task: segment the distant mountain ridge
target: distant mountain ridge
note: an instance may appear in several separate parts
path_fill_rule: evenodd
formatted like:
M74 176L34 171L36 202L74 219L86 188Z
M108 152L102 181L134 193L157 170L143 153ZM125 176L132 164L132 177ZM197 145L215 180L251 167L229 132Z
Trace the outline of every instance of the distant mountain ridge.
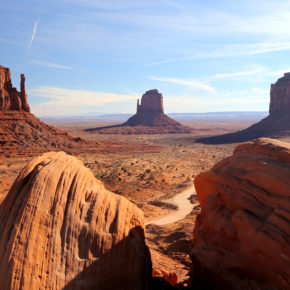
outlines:
M168 113L167 115L173 118L181 120L194 119L204 119L227 120L225 119L232 120L259 120L262 118L266 117L268 113L265 111L232 111L230 112L217 112L195 113ZM124 121L128 119L132 114L126 114L128 113L120 114L96 114L95 116L91 115L63 116L47 116L39 117L42 121L51 122L65 121L68 122L81 121L79 122L96 121Z

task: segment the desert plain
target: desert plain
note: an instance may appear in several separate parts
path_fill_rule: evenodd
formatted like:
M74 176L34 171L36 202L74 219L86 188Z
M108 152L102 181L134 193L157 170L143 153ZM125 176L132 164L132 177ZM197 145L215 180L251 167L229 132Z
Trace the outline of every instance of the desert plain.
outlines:
M180 282L186 281L191 264L189 255L192 247L192 236L195 218L200 211L199 203L193 187L193 179L200 173L208 170L219 161L231 155L237 144L230 144L208 145L195 142L200 137L227 133L243 129L259 120L195 119L179 119L181 123L194 128L193 134L113 135L99 134L84 131L84 129L101 126L108 126L122 121L121 119L111 121L107 118L101 118L81 121L72 118L70 119L50 119L45 121L51 125L69 133L73 136L96 142L96 152L72 152L75 156L81 160L93 173L96 178L102 181L107 189L128 199L142 209L146 218L146 242L151 252L153 267L176 273ZM1 154L0 159L0 202L2 201L20 171L37 153L23 156L20 151L13 154ZM173 197L183 193L188 189L192 191L189 197L182 201L186 207L190 206L190 212L176 221L171 222L170 218L160 226L154 223L159 220L163 219L183 210L174 201Z

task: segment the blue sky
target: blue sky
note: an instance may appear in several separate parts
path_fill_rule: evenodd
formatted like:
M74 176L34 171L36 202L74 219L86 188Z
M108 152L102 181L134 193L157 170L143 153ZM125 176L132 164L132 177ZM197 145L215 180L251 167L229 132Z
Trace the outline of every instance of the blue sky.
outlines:
M38 116L51 115L79 115L89 113L135 113L136 101L146 90L157 88L164 96L165 111L169 113L176 112L251 111L268 111L270 85L290 69L290 1L254 1L136 0L12 0L6 1L2 0L0 11L0 64L11 69L14 85L19 89L20 73L25 73L27 91L32 112Z

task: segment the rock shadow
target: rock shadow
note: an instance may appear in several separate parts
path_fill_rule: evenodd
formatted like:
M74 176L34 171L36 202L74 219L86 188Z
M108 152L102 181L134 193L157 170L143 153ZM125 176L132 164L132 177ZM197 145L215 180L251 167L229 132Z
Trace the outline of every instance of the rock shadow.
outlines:
M104 253L98 252L93 263L87 266L85 262L83 270L62 289L66 290L94 290L92 289L108 290L117 289L122 290L149 289L152 272L152 266L150 252L144 241L144 230L139 226L138 226L130 230L129 234L120 242L112 246L112 248Z
M213 145L238 143L250 141L258 138L265 137L276 138L290 136L290 115L287 113L283 114L272 114L258 122L243 130L232 133L214 136L199 138L195 140L195 143L199 143Z

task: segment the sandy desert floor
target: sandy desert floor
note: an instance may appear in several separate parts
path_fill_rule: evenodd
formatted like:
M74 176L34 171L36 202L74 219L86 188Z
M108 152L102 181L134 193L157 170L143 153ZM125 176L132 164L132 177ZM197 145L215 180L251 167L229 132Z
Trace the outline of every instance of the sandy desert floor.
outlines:
M81 130L89 124L52 124L74 135L91 140L108 143L108 151L94 154L82 154L77 156L93 173L98 179L104 182L106 188L129 199L144 211L146 219L146 234L147 244L150 248L154 267L158 267L167 271L176 271L180 281L185 280L190 262L189 254L192 246L192 236L195 218L200 209L198 201L193 189L188 199L183 199L185 203L191 203L192 210L183 218L177 221L162 225L150 224L150 221L154 221L172 214L178 210L178 204L172 198L192 186L194 177L201 172L209 170L218 161L232 154L233 150L237 144L223 145L206 145L195 143L195 138L208 132L214 133L212 128L216 128L217 133L225 133L246 127L249 123L244 122L232 124L232 128L228 123L207 123L203 122L199 125L202 130L197 134L149 135L128 136L118 135L97 135L90 133L85 133ZM5 158L3 155L0 159L0 202L4 198L17 175L22 168L33 157L13 158ZM117 150L110 151L110 144L120 144ZM211 128L207 132L205 128Z

